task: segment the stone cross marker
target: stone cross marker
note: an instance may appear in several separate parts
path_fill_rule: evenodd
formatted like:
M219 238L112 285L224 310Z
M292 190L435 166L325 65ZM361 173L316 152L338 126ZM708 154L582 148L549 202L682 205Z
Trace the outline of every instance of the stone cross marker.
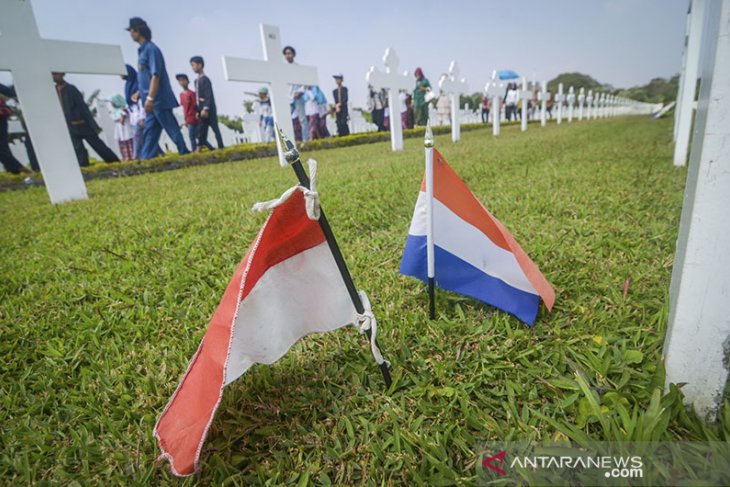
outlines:
M491 106L492 115L493 135L497 137L500 133L500 126L502 97L504 93L504 88L503 84L498 82L495 71L493 73L491 82L487 83L485 90L487 94L492 100L492 108Z
M565 101L565 97L563 94L563 85L561 82L558 87L558 92L555 97L555 102L557 105L557 124L562 124L562 116L563 102Z
M282 56L282 48L279 28L275 26L260 24L260 31L264 57L264 61L223 56L223 66L225 78L230 81L236 81L266 83L270 86L269 91L274 119L291 141L295 140L289 101L289 85L296 84L313 86L319 83L316 67L287 63ZM280 164L285 167L287 163L283 155L284 151L279 137L276 138Z
M593 109L594 98L592 90L589 90L588 95L586 98L586 116L588 120L590 120L592 115Z
M542 83L542 90L538 94L538 99L541 103L540 115L541 127L545 127L546 123L546 109L547 101L549 100L550 96L547 91L547 84L544 80Z
M583 113L585 100L586 99L584 87L581 87L579 92L578 99L578 121L582 121L583 117Z
M573 114L575 102L575 95L573 86L570 86L566 100L568 108L568 123L572 123L573 118Z
M519 98L522 102L521 113L521 131L526 131L528 123L528 104L532 97L532 92L527 89L527 83L526 78L523 77L522 84L522 90L518 91Z
M601 105L603 94L601 93L597 93L595 98L594 117L595 119L601 118L602 113L601 112Z
M449 74L441 78L439 82L439 88L442 93L449 94L451 101L451 113L452 141L455 142L460 139L460 134L459 99L461 94L468 92L468 85L464 78L459 79L459 69L456 61L451 61L449 69Z
M381 71L372 65L366 75L366 81L376 89L388 89L388 103L391 113L391 120L390 127L392 151L398 151L403 149L403 140L402 127L400 122L394 114L398 115L400 105L399 100L399 89L407 90L411 88L412 84L407 75L398 74L399 59L393 48L387 48L383 57L383 63L385 67L385 72Z
M51 72L64 72L90 74L108 74L121 75L127 73L119 46L41 39L30 2L21 0L1 0L2 12L0 16L0 70L12 71L13 80L29 132L33 142L50 200L54 203L87 198L86 188L70 138L64 115L51 78Z

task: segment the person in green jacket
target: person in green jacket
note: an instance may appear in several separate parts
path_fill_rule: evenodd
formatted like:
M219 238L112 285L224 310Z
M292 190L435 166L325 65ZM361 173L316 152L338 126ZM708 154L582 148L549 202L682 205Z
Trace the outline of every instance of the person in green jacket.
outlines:
M421 68L420 67L415 69L416 85L414 91L413 98L415 125L424 126L428 123L428 103L426 100L426 93L431 90L431 86L429 82L425 77Z

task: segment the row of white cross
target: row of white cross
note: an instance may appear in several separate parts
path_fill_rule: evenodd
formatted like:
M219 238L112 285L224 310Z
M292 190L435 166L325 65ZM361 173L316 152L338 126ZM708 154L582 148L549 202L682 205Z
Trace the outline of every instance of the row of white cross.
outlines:
M3 14L0 18L0 70L12 70L18 97L22 105L29 134L34 141L39 163L51 201L55 203L87 197L84 181L65 127L65 122L49 77L51 71L93 74L125 75L124 61L119 46L40 39L30 2L20 0L1 0ZM282 45L278 27L261 24L260 29L264 61L223 56L225 79L233 81L268 83L275 121L290 139L295 140L289 104L289 85L318 85L317 67L286 63L281 57ZM368 83L377 89L387 89L390 107L399 107L398 90L410 90L414 84L407 72L398 73L399 61L394 49L388 48L383 59L384 71L371 67L365 76ZM453 142L460 139L459 96L468 92L468 85L460 75L457 63L452 61L448 74L443 76L438 83L441 94L451 97L451 121ZM583 119L584 103L587 109L587 118L614 115L622 108L636 102L608 94L586 95L582 89L578 97L578 119ZM501 98L504 94L504 85L494 78L484 89L492 97L497 116L493 116L495 136L499 133ZM567 102L568 121L572 121L576 98L571 87L566 98L561 83L556 96L558 124L562 121L563 102ZM533 97L524 79L519 94L522 100L522 131L527 129L527 101ZM390 123L392 149L396 151L404 148L401 123ZM542 82L541 103L541 125L545 125L547 96L546 85ZM280 161L284 165L283 150L277 137Z

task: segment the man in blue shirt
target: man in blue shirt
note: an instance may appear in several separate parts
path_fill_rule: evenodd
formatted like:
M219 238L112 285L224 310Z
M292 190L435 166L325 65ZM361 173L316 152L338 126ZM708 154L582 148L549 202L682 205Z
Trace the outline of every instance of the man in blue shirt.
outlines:
M138 80L141 98L144 102L145 114L142 150L140 156L142 160L149 159L158 155L158 143L163 128L176 145L179 153L184 154L188 153L183 136L177 121L171 110L179 105L173 92L165 66L164 58L158 46L151 42L152 33L144 20L138 17L130 18L128 30L133 41L141 44L138 49L139 67Z

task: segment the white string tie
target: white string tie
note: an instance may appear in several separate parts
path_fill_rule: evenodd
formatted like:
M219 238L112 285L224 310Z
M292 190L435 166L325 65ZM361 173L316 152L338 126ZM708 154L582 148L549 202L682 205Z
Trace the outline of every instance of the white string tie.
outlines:
M285 191L279 198L262 202L258 202L253 205L252 210L259 212L271 210L283 204L297 191L301 191L305 198L305 205L308 218L315 221L319 220L320 216L320 207L318 193L316 189L317 160L309 159L307 162L309 168L310 188L299 185L294 186Z
M370 302L365 292L361 290L359 293L364 309L362 314L356 313L355 318L355 324L363 335L367 330L371 331L370 341L371 351L376 362L380 365L386 363L389 368L390 366L390 362L384 359L376 343L377 327L377 321L372 311Z

